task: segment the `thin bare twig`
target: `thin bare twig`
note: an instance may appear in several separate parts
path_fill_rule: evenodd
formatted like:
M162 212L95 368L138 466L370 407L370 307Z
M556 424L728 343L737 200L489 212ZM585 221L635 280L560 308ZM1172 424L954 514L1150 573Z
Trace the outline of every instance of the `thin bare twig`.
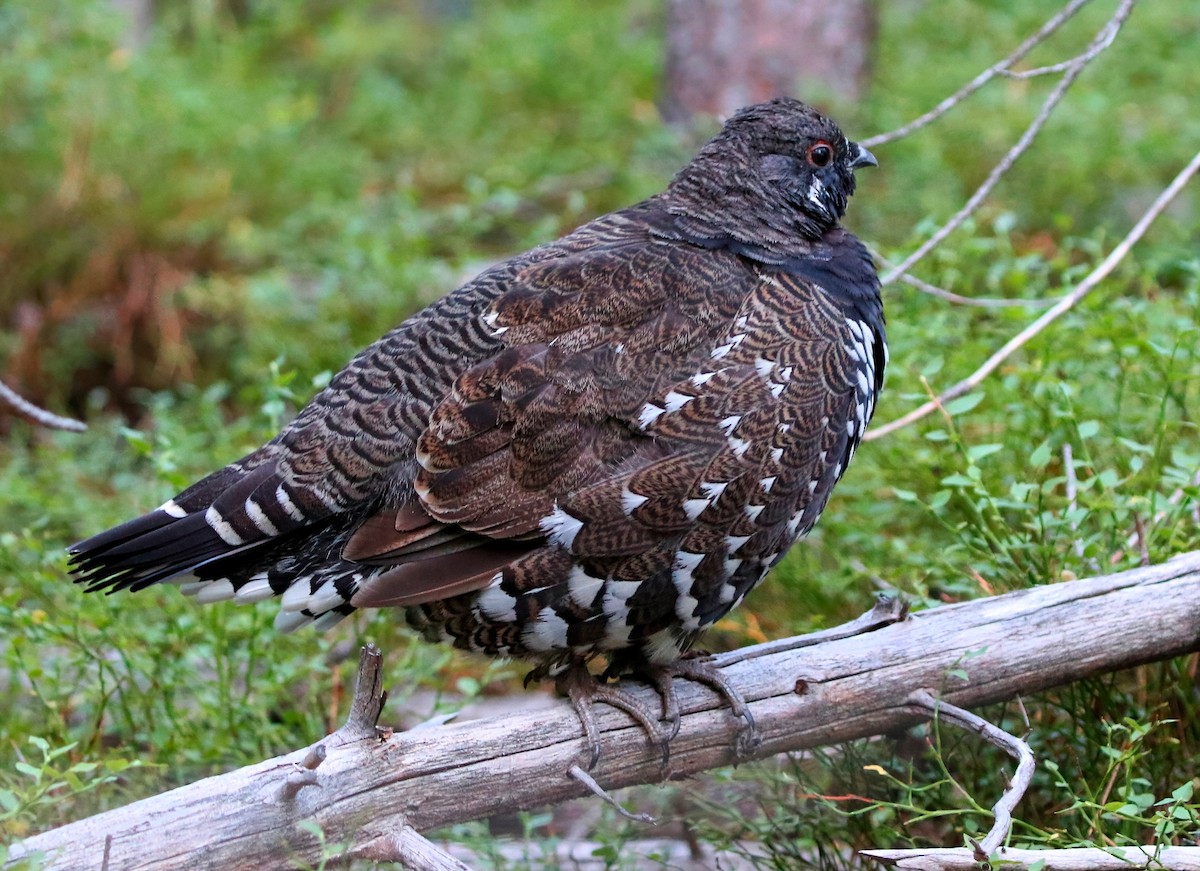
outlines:
M569 768L567 774L582 784L596 796L616 810L622 817L635 822L656 825L658 820L650 814L633 812L626 809L587 772L576 763Z
M1062 77L1043 103L1038 113L1019 139L993 168L989 175L958 212L920 246L881 278L881 283L886 286L896 280L927 255L968 219L1032 143L1070 87L1090 62L1110 43L1131 12L1136 0L1123 0L1111 18L1093 40L1086 52L1074 59Z
M1147 539L1147 530L1145 520L1139 513L1135 513L1134 517L1136 541L1141 566L1148 565L1150 561Z
M1074 518L1077 507L1077 478L1075 472L1072 445L1068 442L1063 445L1062 449L1066 496L1068 501L1067 508L1068 522L1072 533L1076 533L1073 542L1073 548L1078 559L1083 560L1085 556L1085 547L1083 541L1077 535L1078 525Z
M952 95L944 99L933 109L895 130L864 139L861 143L864 147L871 148L900 139L928 125L1025 57L1032 50L1051 35L1085 5L1091 0L1072 0L1065 7L1047 21L1037 32L1020 44L1011 54L986 69Z
M1029 79L1041 76L1066 72L1074 64L1088 62L1112 43L1120 27L1112 27L1107 30L1107 39L1097 39L1083 52L1075 57L1058 63L1022 71L1014 71L1009 69L1001 70L1000 75L1009 78L1018 80ZM1101 36L1105 36L1105 31L1101 31Z
M1001 797L993 807L995 822L986 836L975 844L977 861L983 862L1003 844L1012 826L1012 811L1023 796L1031 783L1035 765L1033 753L1027 743L972 713L935 697L927 690L921 689L909 696L909 701L915 705L931 711L938 719L977 733L1018 761L1016 773Z
M289 773L279 791L279 798L283 801L290 801L305 787L319 785L319 777L315 771L303 768L299 768Z
M1086 563L1092 571L1100 571L1099 563L1094 559L1090 559L1085 556L1085 546L1083 540L1078 535L1078 524L1074 518L1078 505L1077 499L1078 483L1075 471L1072 445L1068 442L1064 444L1062 448L1065 483L1065 489L1068 502L1067 509L1068 520L1071 531L1076 535L1073 541L1073 548L1077 558Z
M363 845L352 849L346 854L338 858L344 865L356 860L364 860L379 864L396 863L413 871L472 871L469 867L427 839L409 825L403 825L398 832L379 836Z
M831 628L797 636L765 642L753 647L717 655L712 658L717 666L722 668L757 657L774 655L778 653L857 636L903 621L908 616L909 604L899 595L880 595L871 610L850 621Z
M35 424L53 429L75 432L83 432L87 430L86 424L73 419L57 415L40 407L25 399L0 380L0 405L9 405L17 414Z
M968 392L980 383L1014 353L1042 331L1052 322L1075 305L1104 280L1127 255L1133 247L1200 168L1200 151L1161 193L1129 232L1101 263L1070 292L987 359L975 372L939 395L936 400L931 400L903 416L871 430L865 436L865 441L881 438L930 414L941 405Z
M1018 695L1014 700L1023 723L1025 730L1022 736L1023 739L1027 737L1031 731L1031 725L1027 710L1024 704L1022 696Z
M1055 299L1016 299L973 297L964 296L929 283L908 273L899 276L899 281L925 293L955 304L989 308L1036 307L1040 308L1052 305ZM894 264L873 247L867 244L867 250L880 265L888 269L894 269Z
M300 764L303 769L314 770L324 762L327 757L327 752L324 744L318 744L310 747Z
M942 299L955 304L986 308L1044 308L1053 304L1055 300L1046 298L1032 299L1016 299L973 297L961 295L937 286L909 274L899 275L898 280L922 292ZM889 267L893 264L884 261L885 265Z
M331 736L346 741L352 741L378 734L377 723L388 696L382 685L382 656L375 644L368 644L361 649L355 689L347 722Z

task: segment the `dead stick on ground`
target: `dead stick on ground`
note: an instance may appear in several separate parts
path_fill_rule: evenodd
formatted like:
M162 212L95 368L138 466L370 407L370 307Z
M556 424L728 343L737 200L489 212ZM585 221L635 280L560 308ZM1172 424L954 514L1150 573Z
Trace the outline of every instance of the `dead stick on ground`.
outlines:
M379 863L399 863L412 871L472 871L467 865L456 859L421 835L410 826L404 825L394 834L383 835L359 847L353 848L340 858L343 865L359 859Z
M1079 848L1055 850L1038 850L1002 848L997 855L998 867L1012 871L1037 865L1043 871L1136 871L1141 868L1157 871L1200 871L1200 847L1174 847L1136 846L1107 848ZM973 850L966 848L945 849L863 850L859 855L878 861L886 866L914 871L979 871L980 867Z
M993 807L995 821L988 833L981 841L974 843L977 862L983 862L1003 843L1011 830L1013 809L1023 796L1032 780L1035 764L1033 753L1027 743L970 712L935 698L929 690L921 689L912 694L909 699L915 706L928 710L937 719L975 732L1016 759L1018 763L1016 774L1000 798Z

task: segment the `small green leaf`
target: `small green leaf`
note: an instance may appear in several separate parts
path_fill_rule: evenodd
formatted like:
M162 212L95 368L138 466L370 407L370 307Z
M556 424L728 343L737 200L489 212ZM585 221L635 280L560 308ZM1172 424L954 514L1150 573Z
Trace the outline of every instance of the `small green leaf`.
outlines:
M928 360L921 370L921 375L926 378L930 378L941 370L944 365L944 358L939 355Z
M1039 469L1043 468L1049 463L1051 456L1051 448L1048 440L1042 442L1033 452L1030 456L1029 461L1033 467Z
M18 772L35 779L35 781L40 782L42 775L42 771L22 761L17 761L13 766Z
M7 813L14 811L19 805L19 801L15 793L8 790L0 789L0 809Z
M1081 438L1086 439L1093 438L1100 430L1100 423L1095 420L1089 420L1080 423L1078 427L1078 431Z
M1157 799L1152 793L1133 793L1127 796L1129 801L1135 805L1140 810L1151 808Z
M76 746L77 742L72 742L46 753L46 761L57 758L72 751ZM46 752L45 747L42 752Z
M991 443L989 444L981 444L972 446L968 450L968 458L973 462L977 462L986 457L1001 451L1004 445Z
M952 416L967 413L976 407L986 397L982 391L968 394L945 403L944 407L947 413Z
M1133 441L1124 437L1118 437L1117 441L1130 450L1136 453L1148 455L1152 455L1154 451L1152 446Z

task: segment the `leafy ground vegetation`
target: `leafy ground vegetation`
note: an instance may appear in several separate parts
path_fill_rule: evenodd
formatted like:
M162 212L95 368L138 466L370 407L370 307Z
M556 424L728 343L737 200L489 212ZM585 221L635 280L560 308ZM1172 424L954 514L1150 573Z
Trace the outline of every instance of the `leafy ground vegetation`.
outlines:
M388 614L362 615L327 636L274 634L271 607L193 606L168 588L109 598L84 596L66 580L64 545L148 508L267 438L356 349L452 286L464 273L657 190L703 136L665 130L654 109L662 54L662 8L650 0L588 2L160 2L148 39L133 47L119 17L102 0L20 0L0 5L0 353L10 383L49 406L88 417L87 434L49 433L6 419L0 466L0 843L307 743L344 719L356 646L371 639L386 650L395 718L514 688L519 666L473 660L413 640ZM817 530L708 642L715 649L832 625L866 610L877 588L899 589L919 608L1126 568L1199 547L1200 203L1193 189L1103 286L972 393L917 424L864 447ZM1200 68L1186 61L1200 36L1200 17L1180 2L1139 5L1114 46L1084 74L1035 145L971 223L917 267L922 278L964 294L1030 300L1057 296L1088 272L1197 147ZM852 867L854 846L955 845L987 828L1004 761L972 738L929 729L716 774L705 786L633 794L719 849L754 854L762 867ZM1195 761L1200 752L1200 692L1195 655L1069 686L1026 701L1040 767L1012 842L1040 846L1195 843L1200 831ZM961 203L1028 122L1048 83L998 81L924 132L877 150L883 168L863 177L849 223L890 257L911 250ZM830 107L852 135L883 131L914 117L1005 53L1057 7L954 1L884 5L875 83L861 104ZM893 363L878 420L895 417L966 374L1034 316L1035 308L962 308L897 285L886 291ZM604 816L591 833L612 868L654 860L624 847L646 831ZM1029 60L1035 66L1075 53L1112 10L1100 3ZM518 830L545 847L562 834L552 815L527 815ZM445 834L497 856L483 825ZM1015 710L982 712L1020 733Z

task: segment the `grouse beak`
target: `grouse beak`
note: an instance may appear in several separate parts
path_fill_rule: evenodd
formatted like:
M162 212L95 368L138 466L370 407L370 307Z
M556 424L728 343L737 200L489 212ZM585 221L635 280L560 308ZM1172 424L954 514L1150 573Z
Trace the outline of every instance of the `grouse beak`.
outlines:
M865 167L878 167L878 161L870 151L857 143L851 142L850 145L854 156L848 165L853 169L857 169Z

